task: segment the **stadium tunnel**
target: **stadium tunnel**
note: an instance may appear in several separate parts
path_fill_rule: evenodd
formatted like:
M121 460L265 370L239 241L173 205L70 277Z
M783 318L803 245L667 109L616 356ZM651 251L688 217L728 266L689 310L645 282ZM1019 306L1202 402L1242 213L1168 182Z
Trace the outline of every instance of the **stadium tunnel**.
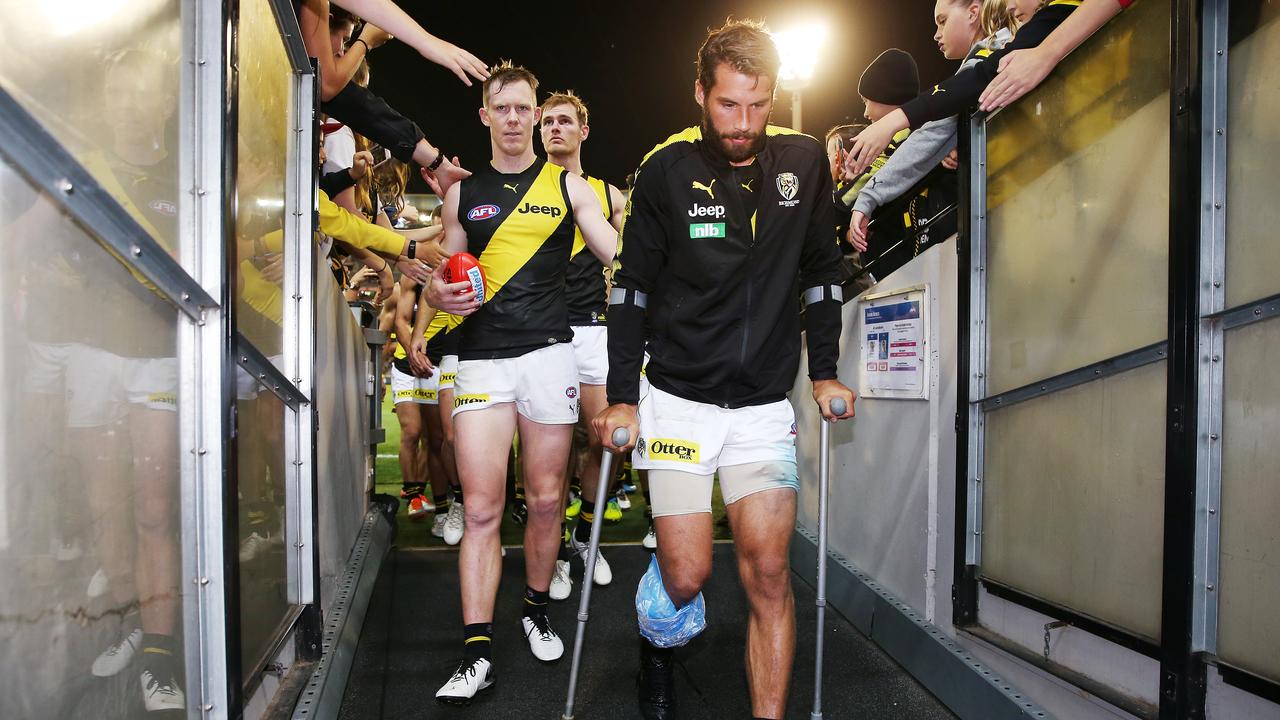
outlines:
M962 118L958 235L914 238L923 251L845 305L840 378L859 389L858 420L833 427L824 704L829 718L1280 719L1280 536L1277 532L1280 413L1280 252L1277 248L1280 123L1280 15L1271 2L1142 0L1083 45L1039 88L1001 113ZM316 77L284 0L242 0L233 14L221 2L152 3L152 12L116 34L176 56L162 113L176 118L167 227L141 222L101 160L102 95L74 78L96 45L82 37L40 54L16 40L0 52L0 226L9 227L34 204L47 210L32 229L73 250L89 292L43 295L6 273L3 365L11 378L57 364L58 341L26 332L32 312L141 346L159 335L169 348L145 357L144 373L172 372L174 391L140 389L158 416L104 407L114 432L95 436L88 420L55 431L29 409L49 399L7 382L0 438L0 565L7 580L0 592L0 716L8 718L141 718L136 678L83 670L134 614L173 603L187 718L560 717L569 664L535 665L513 639L494 647L502 674L495 689L467 710L435 706L431 691L456 658L456 622L422 622L422 612L459 615L455 552L398 549L394 499L373 493L380 420L376 358L384 338L368 308L346 303L314 241ZM41 478L72 462L121 469L118 478L168 502L125 544L116 561L180 569L176 595L127 595L91 551L120 539L98 535L73 548ZM578 695L578 717L635 717L635 586L650 556L640 545L610 547L615 582L595 595ZM728 544L719 543L708 591L710 626L678 664L683 718L748 717L741 657L746 612ZM806 717L813 689L819 420L803 372L794 387L802 486L792 552L799 635L788 717ZM274 294L231 238L273 226L283 267ZM284 537L246 556L242 527L255 521L247 498L265 484ZM106 360L79 369L91 389L115 376ZM551 610L562 629L573 625L577 593ZM514 638L515 610L499 601L496 625ZM503 582L520 575L520 548L508 548ZM278 323L258 323L264 305L278 309Z

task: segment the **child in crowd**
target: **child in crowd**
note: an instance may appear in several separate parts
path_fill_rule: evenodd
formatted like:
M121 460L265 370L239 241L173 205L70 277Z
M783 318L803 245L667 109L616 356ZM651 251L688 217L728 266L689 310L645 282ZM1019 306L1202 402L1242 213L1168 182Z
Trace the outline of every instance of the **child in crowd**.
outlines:
M919 127L928 122L956 115L975 106L985 90L1004 66L1006 56L1014 74L1007 83L1002 83L1000 95L985 98L984 107L991 108L1007 104L1015 94L1024 93L1047 74L1048 70L1071 49L1121 10L1132 5L1133 0L1054 0L1050 0L1031 15L1014 40L1001 49L993 51L966 72L961 72L876 122L858 137L845 164L855 173L865 169L901 129ZM1038 47L1046 42L1046 52L1030 55L1020 53L1015 62L1014 52ZM1021 15L1031 0L1009 0ZM1074 21L1067 21L1078 6L1083 11ZM942 10L949 0L938 0L937 10Z
M957 118L952 116L924 124L899 145L898 149L866 183L857 194L850 223L850 242L856 247L866 245L869 217L879 208L900 197L936 168L957 146ZM957 74L966 72L1012 40L1016 22L1010 6L1017 7L1018 1L1009 4L1004 0L939 0L934 14L937 27L934 37L947 60L964 60ZM877 122L895 112L901 112L901 108L893 108L872 120Z

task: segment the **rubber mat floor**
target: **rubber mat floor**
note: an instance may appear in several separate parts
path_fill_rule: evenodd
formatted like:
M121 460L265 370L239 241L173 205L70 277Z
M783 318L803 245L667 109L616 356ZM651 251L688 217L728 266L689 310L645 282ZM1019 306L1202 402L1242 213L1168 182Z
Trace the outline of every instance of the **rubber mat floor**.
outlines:
M339 717L350 720L448 718L558 720L564 710L582 569L574 560L574 594L550 608L551 623L565 641L566 655L557 663L543 664L531 656L519 626L523 577L522 552L509 547L504 563L494 628L495 684L467 707L440 706L433 696L461 660L461 632L456 550L392 550L380 570ZM731 543L715 545L713 575L704 591L708 609L708 630L677 654L677 690L682 720L751 718L743 661L747 607L738 581ZM611 585L594 589L575 710L575 718L638 718L635 678L639 662L633 593L651 555L638 544L602 548L615 576ZM833 610L827 613L824 717L869 720L929 720L954 717L940 702ZM798 637L787 718L810 718L813 687L815 593L805 582L794 576Z

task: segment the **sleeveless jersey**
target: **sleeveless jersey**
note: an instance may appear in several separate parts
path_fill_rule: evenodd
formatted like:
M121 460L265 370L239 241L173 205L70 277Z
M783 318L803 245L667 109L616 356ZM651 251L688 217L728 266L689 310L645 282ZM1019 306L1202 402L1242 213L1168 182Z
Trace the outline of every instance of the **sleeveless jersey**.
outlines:
M529 168L518 174L502 174L490 166L461 182L458 217L467 234L468 251L477 258L486 278L486 297L483 306L460 325L460 360L514 358L548 345L572 340L565 295L565 280L575 229L564 169L538 158Z
M587 247L580 230L575 230L575 237L566 278L566 293L570 324L574 326L604 325L606 321L607 297L608 288L603 266L596 257ZM613 209L608 184L602 180L583 175L600 200L606 221L612 217Z

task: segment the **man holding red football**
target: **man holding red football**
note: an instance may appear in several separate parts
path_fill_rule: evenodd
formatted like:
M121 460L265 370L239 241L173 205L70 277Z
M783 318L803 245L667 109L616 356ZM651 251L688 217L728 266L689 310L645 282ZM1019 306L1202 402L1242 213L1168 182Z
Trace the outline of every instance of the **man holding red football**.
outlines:
M537 80L529 71L506 62L494 68L482 87L484 103L479 116L491 132L492 166L448 188L444 200L445 249L459 262L464 251L477 258L484 277L484 297L480 300L469 281L446 283L444 264L436 268L426 293L430 305L467 319L456 330L461 333L454 403L457 466L465 497L466 532L461 543L459 563L464 625L464 660L436 695L442 702L465 703L494 682L491 652L492 622L501 569L499 528L504 506L506 465L512 437L519 430L528 515L524 539L526 570L522 626L534 656L549 663L563 655L563 644L547 620L548 591L561 537L563 474L579 409L579 389L565 294L565 275L577 228L590 251L603 263L612 262L618 236L601 211L598 198L584 179L535 156L531 139L540 114L536 101Z
M749 603L746 670L754 718L783 718L795 644L795 624L788 556L789 541L794 528L798 485L794 414L787 396L799 368L802 300L813 396L827 421L852 417L854 393L836 378L842 307L840 254L832 238L831 179L823 145L810 136L768 125L780 63L776 46L761 25L747 21L733 21L710 33L698 54L695 98L702 107L702 125L679 132L649 154L640 167L628 205L609 309L608 409L593 421L597 433L611 450L613 429L626 426L634 442L633 467L648 470L662 587L678 610L689 606L699 595L712 563L712 482L717 472L736 546L739 575ZM668 636L642 616L639 703L644 718L675 717L672 651L687 638ZM647 337L649 357L643 397L639 380ZM829 407L837 397L846 401L847 414L835 417Z

